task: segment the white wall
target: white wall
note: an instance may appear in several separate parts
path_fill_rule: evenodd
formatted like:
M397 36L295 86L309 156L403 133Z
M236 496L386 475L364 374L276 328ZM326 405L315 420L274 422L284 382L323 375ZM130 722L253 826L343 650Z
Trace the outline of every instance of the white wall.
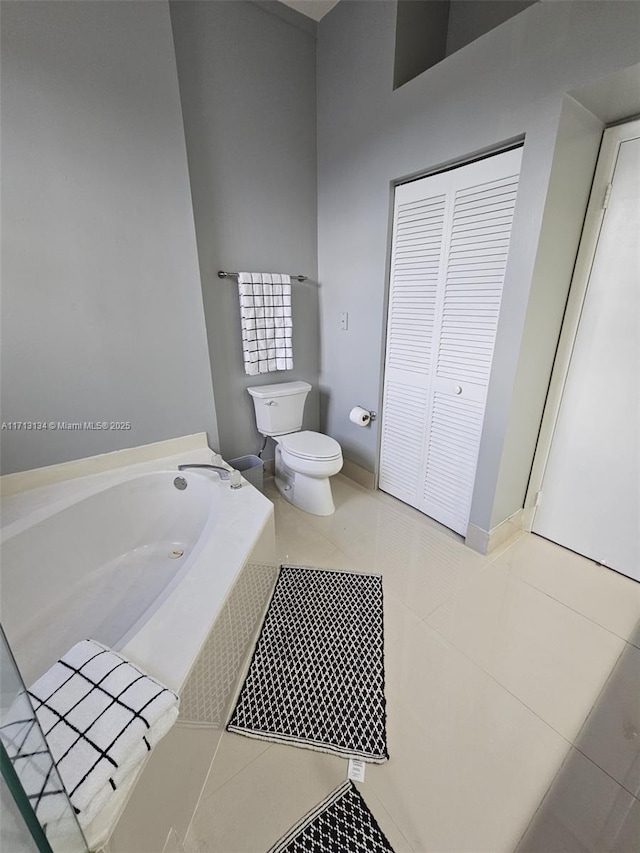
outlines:
M2 431L2 471L8 473L206 430L214 447L218 440L203 313L192 208L168 4L164 2L19 2L2 3L2 421L130 421L131 431Z
M527 481L524 477L530 467L537 441L540 423L540 414L546 400L548 386L584 219L604 125L600 120L570 97L566 97L563 103L535 263L507 427L500 464L490 527L495 526L524 504Z
M517 375L518 363L531 365L539 356L549 366L556 346L551 330L541 338L524 332L565 93L571 89L640 61L640 4L623 2L543 2L535 4L393 92L395 2L350 0L335 7L319 24L318 80L319 236L319 275L321 286L323 364L321 378L325 404L321 412L321 426L342 443L345 457L373 472L377 465L379 423L364 430L349 423L347 414L354 403L380 409L392 189L393 182L481 153L509 140L525 137L521 178L473 502L470 521L485 531L522 506L533 453L505 442L509 425L516 422L520 411L539 425L544 399L529 400L519 384L526 380L526 370ZM338 330L341 311L350 311L349 332ZM501 469L510 473L498 482ZM540 375L541 387L549 379Z

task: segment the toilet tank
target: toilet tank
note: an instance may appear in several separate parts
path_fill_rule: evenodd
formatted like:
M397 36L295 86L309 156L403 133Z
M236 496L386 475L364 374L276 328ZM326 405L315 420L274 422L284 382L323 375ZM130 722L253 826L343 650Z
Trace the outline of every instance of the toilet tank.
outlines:
M311 385L303 381L288 382L246 388L253 399L256 417L256 424L259 432L266 436L275 436L300 431L302 424L304 407L307 395L311 389Z

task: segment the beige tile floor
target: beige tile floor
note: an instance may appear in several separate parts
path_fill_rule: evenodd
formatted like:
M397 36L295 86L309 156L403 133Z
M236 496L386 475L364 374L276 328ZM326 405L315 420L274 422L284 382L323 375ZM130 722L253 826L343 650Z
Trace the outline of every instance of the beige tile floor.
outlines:
M310 516L285 503L269 481L266 491L275 504L278 555L281 562L383 574L385 601L385 656L389 762L368 767L365 781L357 786L396 851L553 853L557 851L639 853L640 841L640 585L528 533L485 558L464 547L459 537L382 492L370 493L339 474L332 481L337 512L327 519ZM346 761L300 748L268 744L225 732L183 846L186 853L249 853L264 851L346 777Z

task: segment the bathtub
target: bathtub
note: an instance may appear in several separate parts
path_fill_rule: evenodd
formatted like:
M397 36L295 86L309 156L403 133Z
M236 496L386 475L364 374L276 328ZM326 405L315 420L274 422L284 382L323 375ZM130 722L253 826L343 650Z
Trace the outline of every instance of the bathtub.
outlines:
M179 692L237 575L250 555L261 563L274 561L273 506L262 494L245 482L239 490L233 490L213 472L183 471L188 488L179 491L174 485L178 465L151 471L94 476L68 488L64 498L49 502L40 492L36 508L9 523L1 532L2 623L25 682L28 686L77 641L90 637L124 654L167 685Z

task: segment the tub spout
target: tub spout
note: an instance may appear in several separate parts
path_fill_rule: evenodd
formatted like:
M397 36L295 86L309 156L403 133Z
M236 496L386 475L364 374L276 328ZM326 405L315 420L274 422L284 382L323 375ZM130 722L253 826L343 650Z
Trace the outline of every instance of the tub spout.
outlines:
M195 464L184 464L178 466L178 470L195 469L205 469L217 472L222 480L230 482L231 489L237 489L241 488L242 484L240 473L234 469L230 470L220 466L209 464Z
M183 464L178 466L178 470L182 471L189 469L204 469L213 471L217 471L221 479L226 481L230 479L230 471L223 467L210 464L199 464L196 463L192 464Z

